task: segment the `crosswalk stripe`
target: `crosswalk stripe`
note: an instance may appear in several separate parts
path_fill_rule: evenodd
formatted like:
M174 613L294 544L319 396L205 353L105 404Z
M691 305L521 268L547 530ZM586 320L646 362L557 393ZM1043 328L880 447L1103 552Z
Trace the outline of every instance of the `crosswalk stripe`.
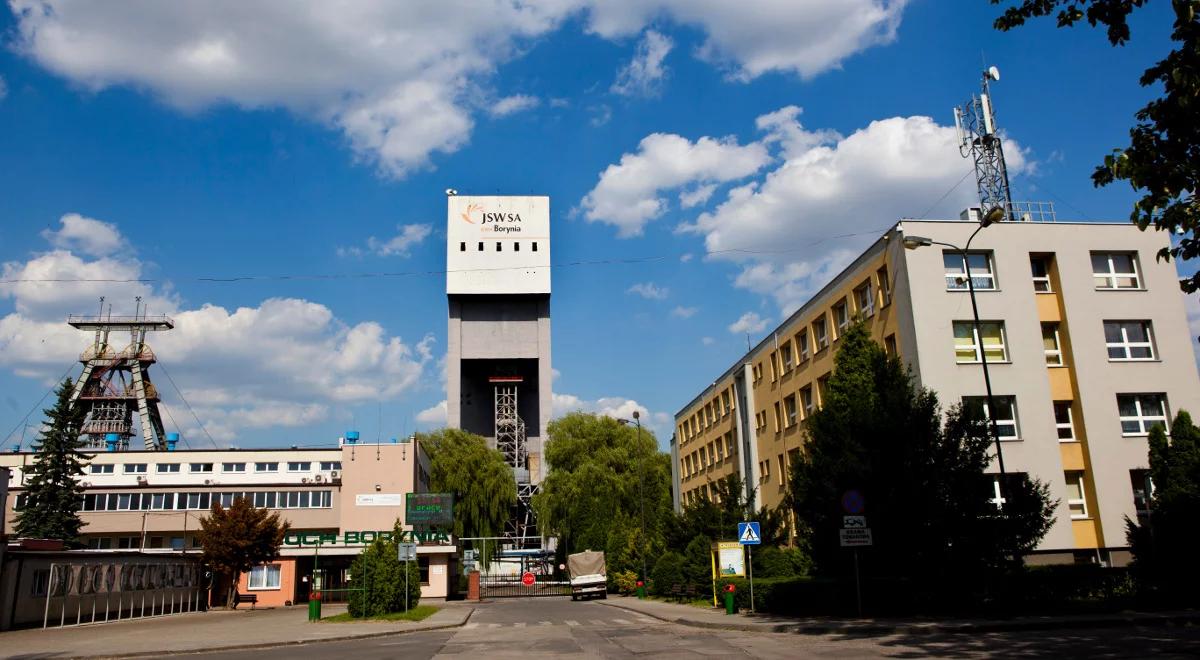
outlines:
M519 628L523 628L527 625L526 624L525 622L519 622L514 624L514 627Z
M467 629L473 629L478 627L480 625L477 623L468 623L462 628Z
M540 621L540 625L545 626L552 625L552 622L548 621Z
M580 626L579 622L572 620L566 620L565 623L569 626Z
M623 625L631 625L631 622L627 620L623 619L614 619L613 621L616 623Z

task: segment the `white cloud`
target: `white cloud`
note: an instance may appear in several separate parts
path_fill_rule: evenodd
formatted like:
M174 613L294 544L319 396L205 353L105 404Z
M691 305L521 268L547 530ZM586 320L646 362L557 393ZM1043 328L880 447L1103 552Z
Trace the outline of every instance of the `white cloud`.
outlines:
M701 338L701 343L705 346L711 346L715 344L716 340L711 337L706 336Z
M443 400L433 406L422 410L417 414L416 419L418 423L432 427L445 427L448 417L447 404L447 400Z
M594 127L599 127L608 123L612 117L612 108L606 104L601 105L589 107L589 111L592 115L589 120L589 124Z
M677 306L671 310L671 315L677 318L684 319L691 318L700 310L696 307Z
M370 250L381 256L409 256L409 249L422 241L432 233L432 226L428 224L412 224L398 226L399 233L388 240L380 240L370 236L367 243Z
M27 281L0 284L0 299L12 299L14 311L0 318L0 367L43 381L55 379L66 364L73 362L90 338L62 322L68 313L96 313L98 296L106 296L116 315L132 313L133 296L142 296L150 314L168 314L175 320L175 330L154 334L148 341L210 433L221 442L236 438L240 430L305 425L326 418L333 407L361 402L395 400L416 387L432 362L433 337L428 335L413 345L389 334L378 323L367 321L351 325L339 320L326 305L300 299L272 298L255 305L231 309L209 304L190 308L164 289L145 282L63 282ZM134 257L85 259L62 249L32 256L28 261L3 263L3 279L140 279L144 265ZM188 415L173 415L195 442L198 432ZM157 382L169 403L178 400L168 382ZM185 408L175 404L174 413Z
M681 208L686 209L692 208L707 203L717 188L717 184L707 184L698 186L694 189L682 191L679 195L679 199Z
M769 319L760 317L760 315L754 312L747 312L727 328L732 334L757 333L765 329Z
M668 37L654 30L647 30L639 44L634 58L619 72L616 80L609 90L614 93L629 96L652 96L657 94L660 86L668 72L663 62L673 46L673 41Z
M679 259L681 263L687 263L691 261L695 256L691 253L683 253Z
M649 300L662 300L667 298L669 294L669 289L665 287L661 287L651 282L646 282L635 284L628 289L626 293L638 295Z
M490 114L495 117L503 117L537 107L540 101L537 97L517 94L503 98L489 105L487 109Z
M723 0L609 0L594 3L591 10L589 28L600 35L609 38L635 34L655 19L668 17L678 24L699 27L706 37L696 54L701 58L725 66L733 79L748 80L771 71L789 72L808 78L837 67L847 58L865 49L894 41L906 0L745 0L738 2Z
M6 97L8 92L8 88L5 79L0 75L0 100L2 100Z
M620 237L640 236L646 223L664 214L668 208L668 201L659 193L686 186L728 182L744 178L758 171L770 161L768 150L763 144L738 145L735 139L703 137L693 143L680 135L655 133L641 139L637 153L624 153L619 163L609 166L602 172L596 185L582 200L581 205L588 221L603 222L616 226Z
M57 230L46 229L41 234L53 247L65 250L75 250L91 256L99 257L110 256L125 247L125 243L116 227L112 224L85 217L75 213L67 213L60 218L61 227Z

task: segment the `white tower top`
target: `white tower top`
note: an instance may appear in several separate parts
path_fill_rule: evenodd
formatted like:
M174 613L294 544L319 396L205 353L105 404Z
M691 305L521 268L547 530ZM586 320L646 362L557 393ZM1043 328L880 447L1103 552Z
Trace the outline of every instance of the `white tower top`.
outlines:
M447 294L549 294L551 290L550 273L550 237L549 196L448 196Z

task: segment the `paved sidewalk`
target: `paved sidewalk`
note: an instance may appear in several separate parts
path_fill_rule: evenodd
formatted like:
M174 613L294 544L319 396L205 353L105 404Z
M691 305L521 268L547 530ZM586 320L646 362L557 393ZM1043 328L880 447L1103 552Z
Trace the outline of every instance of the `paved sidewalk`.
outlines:
M607 599L596 602L650 616L668 622L703 628L755 632L781 632L818 635L840 634L855 635L923 634L1028 630L1044 630L1142 625L1200 625L1200 611L1194 610L1167 612L1127 612L1107 614L1014 617L1003 619L932 619L926 618L890 619L880 618L844 619L828 617L790 617L743 613L732 616L726 615L723 610L704 608L655 600L610 595Z
M0 634L0 658L109 658L163 655L177 653L260 648L331 640L358 639L464 626L475 609L471 604L463 602L439 603L440 611L421 622L308 623L306 606L252 610L221 610L64 628L16 630ZM331 616L345 611L345 605L326 605L322 616Z

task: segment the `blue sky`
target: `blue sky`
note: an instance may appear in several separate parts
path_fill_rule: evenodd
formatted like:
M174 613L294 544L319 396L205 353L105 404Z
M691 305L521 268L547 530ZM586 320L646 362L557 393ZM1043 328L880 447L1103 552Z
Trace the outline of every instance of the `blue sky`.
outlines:
M1005 35L990 28L997 9L983 1L882 0L593 2L581 0L509 3L366 3L335 9L331 3L80 3L12 0L0 17L0 265L0 430L8 447L20 437L26 414L61 373L75 374L86 337L64 326L66 313L92 312L103 294L118 312L130 312L137 294L176 318L180 328L151 342L201 423L197 423L165 376L154 374L173 417L191 445L279 446L327 443L349 428L386 438L437 425L444 394L439 362L445 349L445 187L473 194L547 194L552 199L553 323L556 411L643 412L665 442L671 415L745 349L745 333L761 336L890 224L903 216L954 217L975 195L969 165L953 147L952 108L976 90L983 65L998 65L1003 79L993 87L999 121L1007 136L1015 199L1053 200L1061 219L1123 220L1135 195L1127 187L1092 188L1090 170L1110 148L1123 144L1135 110L1150 97L1135 81L1168 48L1169 7L1154 5L1138 13L1129 46L1114 50L1095 29L1058 30L1045 21ZM47 283L9 280L114 278L143 283ZM204 279L257 276L230 283Z

